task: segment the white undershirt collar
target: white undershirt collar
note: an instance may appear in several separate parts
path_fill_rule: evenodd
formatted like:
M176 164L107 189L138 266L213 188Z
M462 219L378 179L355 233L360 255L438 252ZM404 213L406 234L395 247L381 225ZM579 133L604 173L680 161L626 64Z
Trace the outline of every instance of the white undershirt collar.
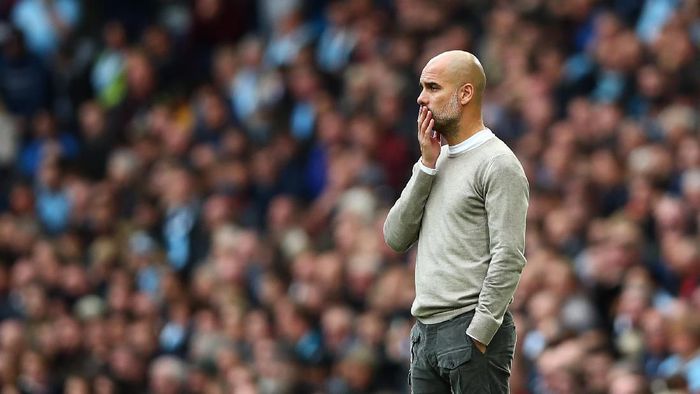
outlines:
M448 145L448 152L450 157L475 148L481 145L487 141L494 136L493 132L489 128L485 128L477 132L467 139L455 145Z

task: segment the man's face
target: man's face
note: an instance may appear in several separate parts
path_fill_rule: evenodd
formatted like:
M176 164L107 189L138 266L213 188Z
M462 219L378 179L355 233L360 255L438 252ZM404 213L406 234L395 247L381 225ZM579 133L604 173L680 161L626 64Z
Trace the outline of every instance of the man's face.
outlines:
M461 107L458 96L458 91L455 90L448 101L439 108L431 109L435 122L435 129L444 134L454 134L457 130L461 112Z
M462 108L459 98L459 88L448 82L439 68L429 64L424 69L420 79L420 83L422 90L417 100L417 104L425 106L432 112L435 123L435 130L439 132L443 135L448 135L456 133L458 128L458 124L461 114Z

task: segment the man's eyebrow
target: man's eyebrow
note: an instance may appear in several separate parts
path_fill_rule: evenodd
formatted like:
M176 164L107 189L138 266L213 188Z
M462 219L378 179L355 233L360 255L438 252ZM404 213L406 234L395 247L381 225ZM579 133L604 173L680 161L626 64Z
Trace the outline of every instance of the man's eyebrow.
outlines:
M440 86L437 82L431 81L419 81L419 86L421 87L424 85L429 87L436 86Z

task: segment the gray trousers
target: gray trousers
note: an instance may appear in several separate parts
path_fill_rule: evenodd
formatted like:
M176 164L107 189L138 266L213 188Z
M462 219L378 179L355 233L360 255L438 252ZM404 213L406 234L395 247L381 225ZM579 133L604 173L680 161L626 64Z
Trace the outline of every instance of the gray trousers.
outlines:
M509 380L516 340L515 326L510 312L506 312L503 322L484 353L480 352L466 332L475 312L471 311L445 322L429 325L418 322L412 327L410 336L411 346L411 360L409 374L409 383L414 394L463 393L509 393Z

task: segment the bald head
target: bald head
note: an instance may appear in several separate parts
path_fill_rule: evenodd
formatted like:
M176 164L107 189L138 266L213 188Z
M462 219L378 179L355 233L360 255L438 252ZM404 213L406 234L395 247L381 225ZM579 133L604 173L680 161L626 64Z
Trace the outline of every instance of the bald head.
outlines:
M456 86L461 86L468 83L473 84L475 99L480 101L485 88L486 78L484 70L478 58L470 52L458 50L451 50L439 54L431 59L425 66L424 72L430 70L443 75L445 79Z
M441 53L430 60L422 71L420 79L422 90L416 101L422 108L426 106L434 121L434 130L440 133L450 144L463 141L474 133L484 128L481 111L483 94L485 87L485 75L482 65L474 55L468 52L455 50Z

